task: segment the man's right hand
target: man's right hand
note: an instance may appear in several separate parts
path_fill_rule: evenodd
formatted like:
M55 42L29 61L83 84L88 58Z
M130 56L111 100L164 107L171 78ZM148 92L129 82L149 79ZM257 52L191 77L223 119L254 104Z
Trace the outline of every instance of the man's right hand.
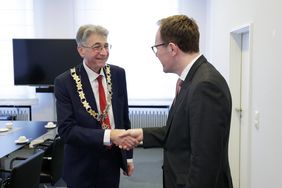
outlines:
M110 138L111 142L118 146L119 146L119 148L128 150L131 149L132 149L138 145L139 143L138 139L133 136L130 135L130 132L127 131L122 129L113 129L112 131L111 129Z

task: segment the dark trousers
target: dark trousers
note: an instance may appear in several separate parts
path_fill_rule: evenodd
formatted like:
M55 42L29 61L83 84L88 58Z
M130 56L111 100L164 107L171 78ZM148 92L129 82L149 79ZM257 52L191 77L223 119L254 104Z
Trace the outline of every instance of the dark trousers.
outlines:
M71 185L67 185L68 188L119 188L120 176L120 157L119 157L117 149L114 146L113 148L109 150L105 150L102 154L101 158L99 159L97 167L94 172L92 176L91 175L93 184L89 186L75 185L76 186Z

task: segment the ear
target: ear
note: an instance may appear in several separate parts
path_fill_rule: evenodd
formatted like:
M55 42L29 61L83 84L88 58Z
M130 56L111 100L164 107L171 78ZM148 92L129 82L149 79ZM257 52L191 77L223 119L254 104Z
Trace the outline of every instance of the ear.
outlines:
M179 50L177 45L171 42L168 44L169 48L169 52L174 56L177 54L178 50Z
M78 52L83 59L85 55L85 53L84 48L78 46L77 48Z

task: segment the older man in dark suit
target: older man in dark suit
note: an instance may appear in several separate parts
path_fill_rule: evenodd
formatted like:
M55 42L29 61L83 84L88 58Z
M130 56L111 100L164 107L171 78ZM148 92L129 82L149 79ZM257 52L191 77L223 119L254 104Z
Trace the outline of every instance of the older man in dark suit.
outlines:
M107 41L108 32L104 27L93 25L84 25L79 28L76 38L78 52L83 59L82 63L58 76L55 80L55 92L57 111L58 127L58 131L65 144L64 173L63 177L68 187L75 188L119 188L120 168L122 168L127 175L131 175L134 167L132 160L133 155L132 150L126 152L121 150L113 144L122 143L118 135L123 131L117 129L130 129L130 123L128 113L128 103L125 70L117 66L106 64L109 54L109 50L111 46ZM126 139L134 145L135 139Z
M199 53L199 34L198 27L194 20L184 15L175 15L163 19L159 21L160 26L156 35L155 44L152 48L154 52L159 59L163 66L163 72L174 73L179 76L177 95L174 100L170 110L166 126L158 128L147 128L128 131L133 136L143 141L144 148L153 147L163 147L164 151L163 172L164 188L233 188L228 159L228 144L230 127L231 111L231 95L227 83L220 73L210 64L204 56Z

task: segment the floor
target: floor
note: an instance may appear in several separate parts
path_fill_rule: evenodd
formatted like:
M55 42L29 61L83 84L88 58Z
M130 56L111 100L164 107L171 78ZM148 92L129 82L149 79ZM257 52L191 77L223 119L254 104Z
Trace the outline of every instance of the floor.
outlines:
M120 188L162 188L162 171L161 169L163 157L162 153L162 149L150 149L136 148L134 151L134 161L135 169L134 174L130 177L126 177L128 176L121 175ZM65 184L61 179L55 186L55 187L48 185L41 185L40 188L65 188Z
M162 149L148 149L138 148L134 150L134 161L135 169L134 173L131 177L123 176L122 174L121 179L120 188L162 188L162 171L161 169L163 157L162 153Z

